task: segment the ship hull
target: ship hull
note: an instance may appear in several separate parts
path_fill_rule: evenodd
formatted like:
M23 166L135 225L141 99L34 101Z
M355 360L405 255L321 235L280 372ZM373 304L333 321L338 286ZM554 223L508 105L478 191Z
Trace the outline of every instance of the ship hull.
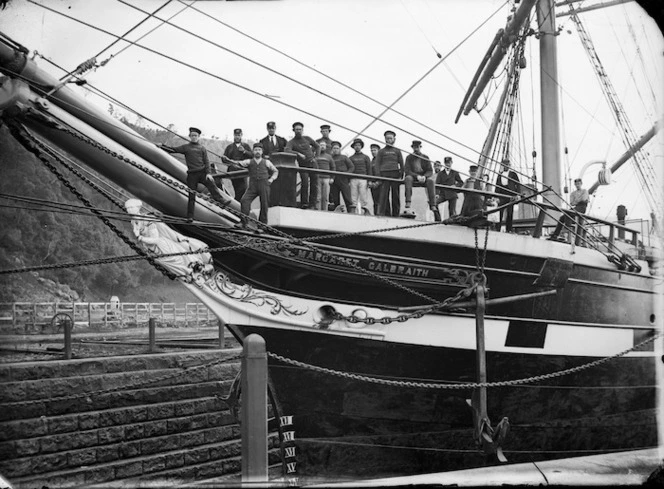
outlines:
M653 325L655 320L654 279L646 273L632 273L618 270L597 251L533 238L491 231L475 230L460 226L424 226L418 229L398 229L413 223L405 220L279 208L270 210L277 230L295 238L315 238L311 244L282 237L189 229L185 231L207 242L211 247L244 246L238 249L213 253L216 265L240 280L265 290L302 297L346 303L357 303L384 308L424 306L453 297L472 284L480 266L487 277L490 299L557 290L555 295L533 297L519 301L489 306L492 314L525 320L566 321L583 323ZM380 230L394 227L394 231L358 234L372 228ZM327 235L343 233L341 238L322 238Z
M342 477L378 477L453 470L497 464L497 460L479 450L474 438L472 411L467 401L472 395L472 389L429 389L404 385L381 385L344 376L338 376L288 364L272 355L269 359L270 379L280 416L292 416L297 458L297 475L335 479ZM488 391L488 413L494 425L504 417L508 417L511 427L502 447L510 463L543 460L657 446L655 410L655 356L643 353L617 359L561 377L517 386L490 387ZM255 332L265 338L267 351L289 359L342 372L410 382L431 381L450 383L471 383L475 381L475 351L469 349L399 343L321 333L239 325L230 327L240 339ZM530 378L592 363L599 357L545 353L541 352L487 351L488 382L497 382Z

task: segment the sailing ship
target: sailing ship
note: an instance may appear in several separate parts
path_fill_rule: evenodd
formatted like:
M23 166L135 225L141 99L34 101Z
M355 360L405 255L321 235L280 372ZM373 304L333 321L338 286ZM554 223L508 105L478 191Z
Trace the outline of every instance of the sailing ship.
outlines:
M254 222L264 233L238 229L240 207L230 196L223 206L199 192L194 223L184 219L188 195L184 165L101 110L36 64L22 45L4 35L0 38L0 111L12 134L76 192L71 179L93 184L59 153L63 151L148 205L148 212L131 209L134 222L169 224L170 232L154 235L150 252L134 247L163 272L178 280L217 314L240 341L252 333L264 337L269 355L269 389L276 414L293 422L281 440L297 448L284 453L286 470L305 477L363 477L430 472L656 446L656 375L661 319L656 306L660 281L657 259L647 254L639 232L621 224L571 212L562 205L559 93L556 79L556 14L551 0L522 0L513 9L482 63L459 112L471 112L496 68L505 60L509 78L478 165L493 182L506 156L507 114L514 111L513 94L523 62L523 41L539 39L541 72L543 180L513 195L496 194L491 190L455 189L465 195L501 196L502 210L518 205L532 216L514 221L516 233L499 232L488 227L489 211L437 221L315 211L280 205L270 208L269 226ZM545 240L546 234L564 212L570 216L567 242ZM281 173L303 171L290 153L272 155ZM662 196L653 191L646 166L643 176L656 210ZM627 149L633 157L646 142L646 138ZM604 182L621 166L599 173ZM188 255L186 267L168 263ZM580 23L572 5L569 14ZM283 185L284 195L296 190Z

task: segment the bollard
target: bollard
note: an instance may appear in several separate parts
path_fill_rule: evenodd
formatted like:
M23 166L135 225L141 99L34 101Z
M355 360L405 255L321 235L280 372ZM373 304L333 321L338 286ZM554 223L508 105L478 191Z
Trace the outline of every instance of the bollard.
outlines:
M252 334L245 338L243 348L241 382L242 401L241 414L242 474L242 482L267 482L267 357L264 340L260 335Z
M148 322L149 330L149 352L152 353L156 351L156 322L155 318L149 318L149 324Z
M64 320L64 351L65 359L70 360L72 357L72 334L73 322L69 319Z

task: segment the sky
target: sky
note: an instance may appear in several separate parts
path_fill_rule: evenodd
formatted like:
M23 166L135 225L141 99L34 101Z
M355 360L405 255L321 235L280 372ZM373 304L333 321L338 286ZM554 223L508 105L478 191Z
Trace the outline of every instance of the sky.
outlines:
M305 135L320 138L319 126L325 122L332 126L331 137L345 144L361 131L364 142L383 141L383 131L393 128L397 133L396 145L407 152L413 139L423 140L422 151L436 161L453 154L456 168L464 172L477 161L497 97L498 85L493 82L486 108L453 122L471 78L498 29L504 27L511 4L496 0L347 0L197 1L189 8L180 0L34 0L41 4L120 36L147 16L131 6L150 12L166 4L156 15L186 29L188 33L151 18L126 37L132 41L158 26L139 43L199 69L187 67L122 41L106 49L116 38L65 18L26 0L15 0L0 15L0 30L32 51L38 51L37 63L58 77L63 73L40 57L44 57L69 70L103 50L98 62L115 55L107 64L84 76L90 84L164 126L171 124L184 136L191 125L202 128L204 137L232 138L233 128L243 128L245 138L257 140L266 134L266 121L277 121L277 133L290 139L292 122L304 122ZM656 25L636 2L582 14L582 20L638 138L664 114L664 40ZM561 146L569 148L563 163L572 179L588 161L605 160L610 164L626 151L570 17L560 17L556 23L563 28L558 38L563 125ZM532 174L532 150L541 155L538 82L538 51L537 40L532 37L525 55L528 66L522 73L522 118L515 122L517 138L512 148L512 165L526 174ZM626 204L630 218L650 216L633 169L627 165L614 176L615 184L598 189L590 213L614 221L616 204ZM646 148L660 179L664 161L664 130ZM87 93L90 102L107 109L108 101ZM389 111L373 122L392 103L395 109L421 124ZM589 184L594 181L598 166L583 175Z

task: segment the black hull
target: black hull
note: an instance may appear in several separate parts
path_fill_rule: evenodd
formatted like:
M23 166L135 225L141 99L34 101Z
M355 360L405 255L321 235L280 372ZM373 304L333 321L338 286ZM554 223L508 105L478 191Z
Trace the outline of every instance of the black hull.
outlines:
M250 242L250 246L238 250L214 253L215 264L240 280L265 290L309 298L390 308L431 304L424 298L404 291L351 267L331 263L329 257L333 255L410 288L435 300L443 301L469 286L476 269L476 252L474 248L446 243L416 243L408 239L383 238L380 234L369 236L349 236L341 240L316 241L323 253L317 254L304 246L293 246L283 239L260 236L263 241L256 241L255 236L198 230L197 237L209 243L212 248ZM502 250L487 249L486 270L490 299L557 289L557 294L488 307L486 314L527 320L646 326L654 324L654 304L653 279L647 276L523 255ZM296 230L283 229L296 237L303 237ZM193 230L189 228L184 231L191 235Z
M462 469L497 464L496 460L478 450L474 440L472 413L466 402L471 396L471 390L437 390L379 385L298 368L269 358L270 377L281 416L293 415L297 452L297 471L300 476L337 478L344 477L380 477ZM599 366L544 382L515 387L495 387L488 390L488 412L494 427L503 416L509 418L511 428L503 447L510 463L545 460L657 446L655 358L618 358ZM255 332L264 337L268 351L292 359L336 370L396 379L418 381L423 379L465 383L475 381L475 351L400 344L303 332L236 326L239 338ZM494 382L532 377L586 364L597 358L487 352L488 382Z

